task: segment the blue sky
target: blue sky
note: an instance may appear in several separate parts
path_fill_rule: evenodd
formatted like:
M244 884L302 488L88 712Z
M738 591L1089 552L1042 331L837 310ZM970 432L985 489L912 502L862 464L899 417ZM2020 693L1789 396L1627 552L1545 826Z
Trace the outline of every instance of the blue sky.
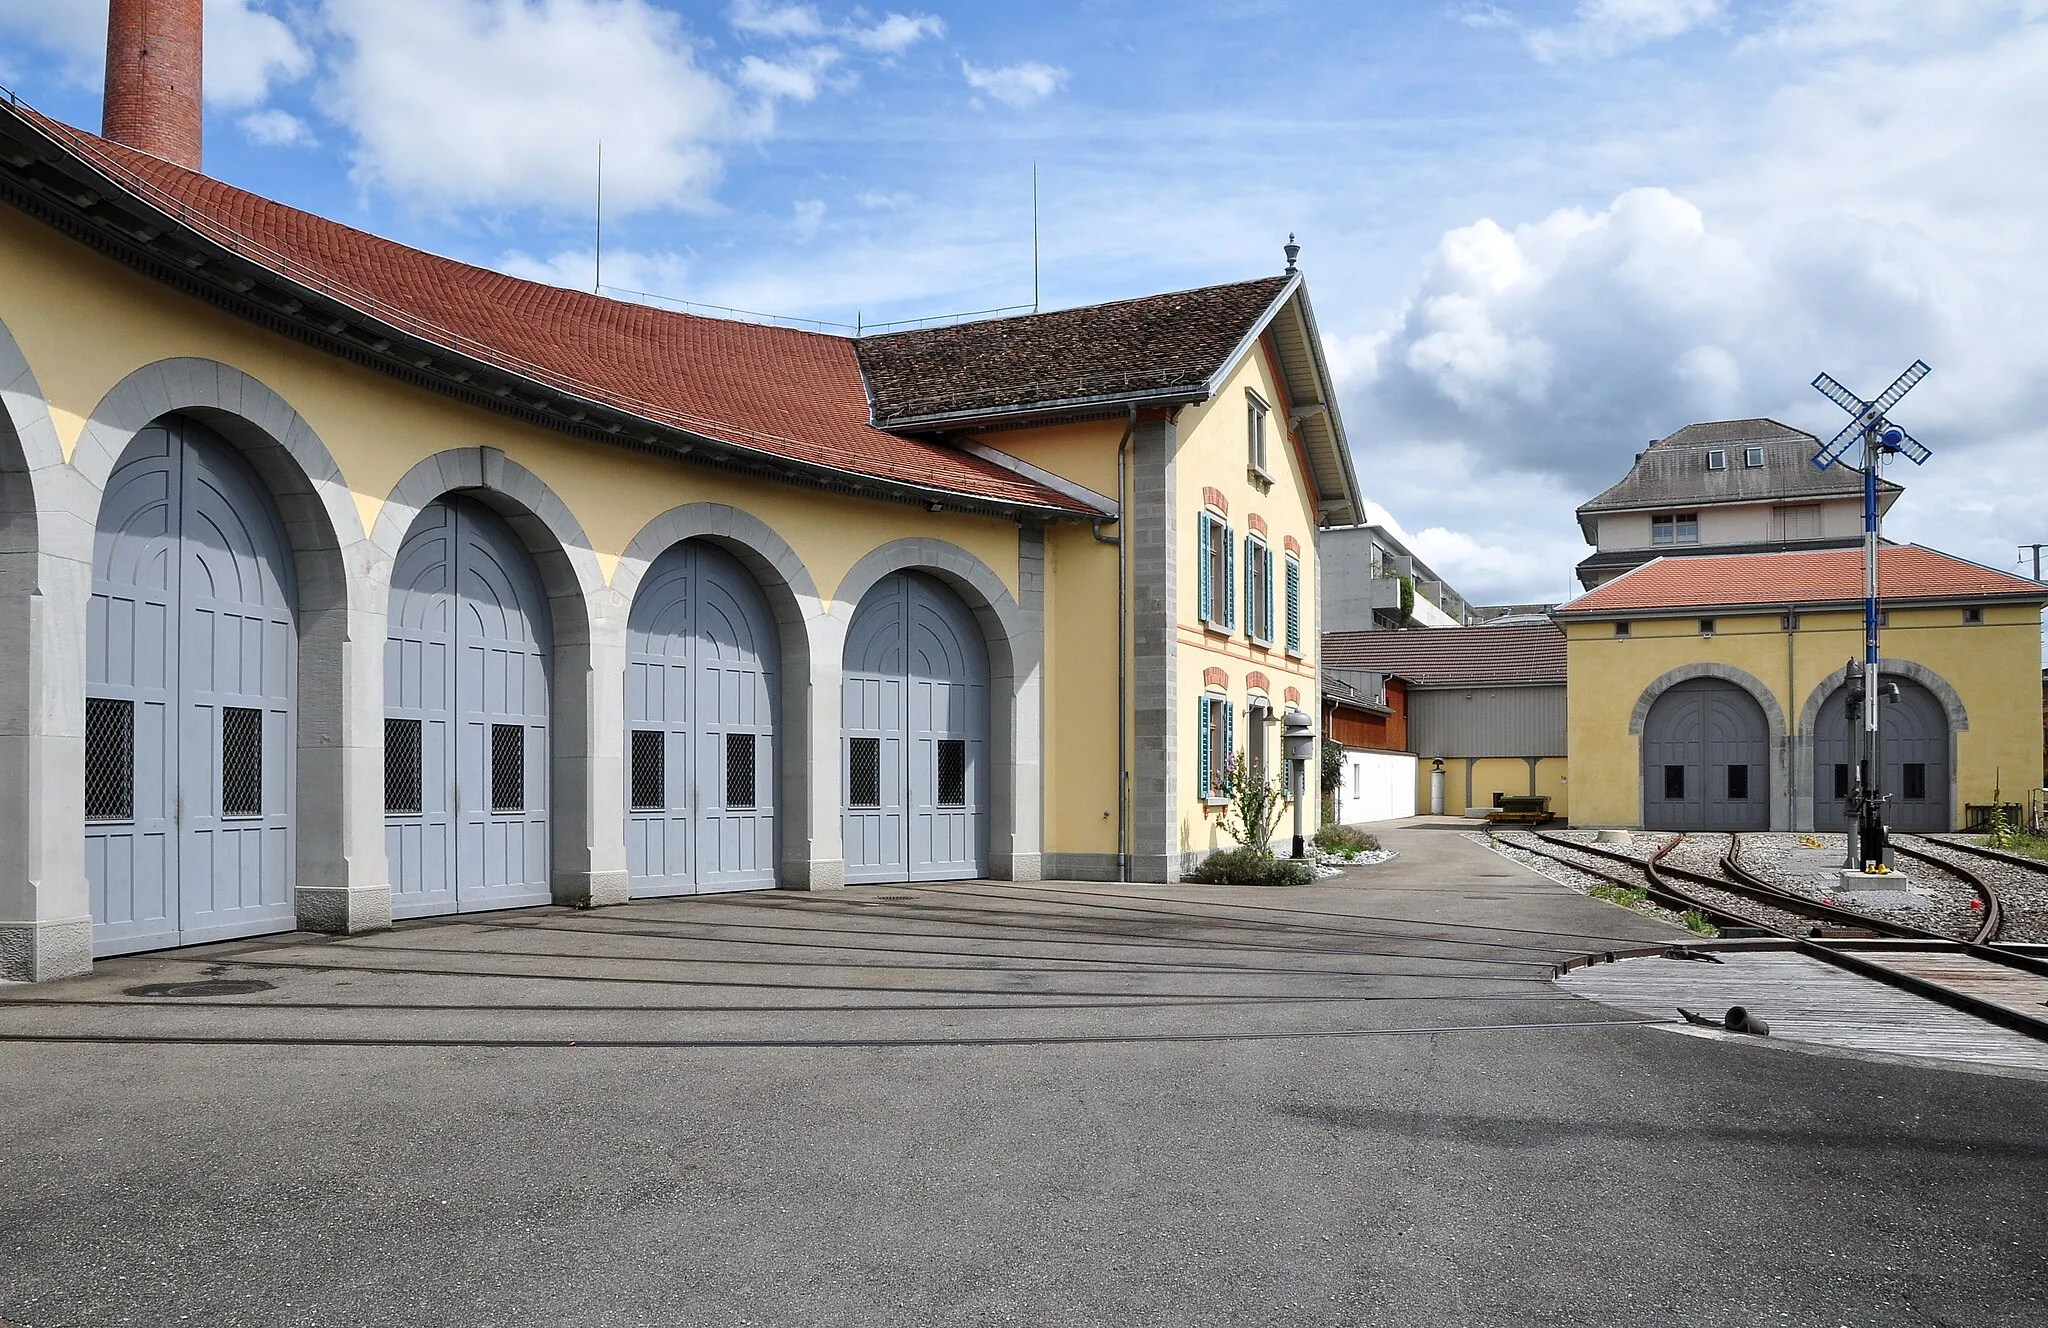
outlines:
M1900 414L1938 456L1907 483L1890 532L2008 567L2018 541L2048 539L2048 272L2041 223L2048 201L2048 0L1564 0L1560 3L1076 3L868 6L584 0L208 0L208 172L277 199L455 257L569 285L590 283L597 141L606 157L605 281L616 287L833 322L889 320L1029 302L1031 170L1039 168L1043 301L1055 307L1275 272L1287 233L1297 232L1364 485L1441 571L1477 601L1560 599L1582 547L1570 509L1619 476L1642 443L1695 419L1764 414L1832 434L1836 411L1805 385L1821 368L1870 394L1918 355L1937 369ZM105 0L0 0L0 79L44 111L96 128Z

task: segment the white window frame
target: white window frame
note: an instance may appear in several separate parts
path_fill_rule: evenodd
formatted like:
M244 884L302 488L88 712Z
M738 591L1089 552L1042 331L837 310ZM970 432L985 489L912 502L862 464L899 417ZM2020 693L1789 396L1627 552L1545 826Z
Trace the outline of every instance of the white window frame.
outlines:
M1213 511L1204 508L1199 519L1207 524L1207 575L1210 588L1208 610L1203 622L1208 629L1221 633L1232 633L1235 629L1235 601L1237 593L1235 570L1235 532L1225 519Z
M1744 456L1744 462L1745 468L1762 468L1765 464L1764 448L1760 445L1750 445L1745 447Z
M1222 776L1232 755L1231 742L1232 719L1230 698L1223 693L1207 692L1202 695L1202 722L1206 728L1208 758L1204 784L1200 791L1202 802L1212 806L1223 805L1228 802L1220 787Z
M1253 478L1270 484L1273 479L1269 463L1268 430L1269 404L1254 390L1247 388L1247 444L1248 470Z
M1254 643L1269 647L1273 644L1273 575L1274 563L1271 547L1262 536L1252 532L1246 539L1245 595L1246 635Z
M1651 545L1656 546L1697 544L1699 540L1698 523L1698 513L1667 513L1653 514L1651 518ZM1690 535L1685 534L1687 527L1691 528Z
M1728 469L1725 449L1711 449L1706 453L1707 468L1711 471L1720 471Z

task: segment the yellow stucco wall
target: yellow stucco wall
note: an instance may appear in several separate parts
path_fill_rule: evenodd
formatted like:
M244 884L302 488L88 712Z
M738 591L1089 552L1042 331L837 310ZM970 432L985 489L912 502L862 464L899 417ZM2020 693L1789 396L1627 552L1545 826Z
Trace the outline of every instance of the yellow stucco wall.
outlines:
M494 446L549 485L577 517L608 579L624 549L649 520L672 507L697 501L728 503L759 518L792 546L827 597L857 560L881 544L911 535L947 539L981 558L1015 595L1018 575L1018 527L1010 520L948 514L777 485L565 437L420 390L276 336L159 285L56 234L12 209L0 208L0 317L35 373L68 457L94 408L116 384L138 368L170 357L198 357L230 364L262 382L298 411L335 457L368 529L397 481L419 460L450 448Z
M1205 693L1205 670L1220 667L1228 677L1227 693L1238 713L1236 747L1245 750L1249 672L1266 673L1276 714L1286 708L1285 692L1290 686L1299 692L1298 706L1313 715L1318 709L1315 653L1319 642L1316 575L1316 502L1312 480L1286 424L1290 402L1263 342L1244 357L1211 400L1180 415L1176 461L1179 578L1177 676L1181 707L1179 750L1181 852L1232 847L1234 842L1220 832L1218 812L1204 803L1198 784L1199 722L1195 698ZM1238 612L1235 630L1227 635L1206 627L1200 614L1197 517L1210 487L1224 495L1237 547ZM1253 513L1265 518L1274 555L1275 643L1269 648L1253 644L1243 618L1244 539ZM1248 464L1246 389L1255 390L1271 408L1267 423L1269 491L1253 481ZM1302 656L1285 652L1285 537L1292 535L1300 547ZM1277 765L1281 736L1276 722L1268 736L1268 749ZM1303 823L1312 829L1317 819L1313 797Z
M1628 637L1616 637L1611 621L1567 623L1567 674L1573 818L1584 824L1639 825L1641 812L1639 736L1629 733L1631 713L1646 689L1664 674L1683 665L1710 661L1745 670L1777 698L1789 734L1796 734L1807 698L1827 677L1861 654L1861 612L1803 612L1796 631L1783 631L1777 609L1763 614L1716 617L1714 636L1701 635L1697 618L1634 620ZM1917 662L1947 681L1962 699L1970 724L1956 742L1958 823L1966 803L1989 803L1998 784L2007 800L2020 799L2040 770L2040 612L2033 607L1986 605L1983 624L1965 625L1961 606L1894 610L1880 638L1883 657Z

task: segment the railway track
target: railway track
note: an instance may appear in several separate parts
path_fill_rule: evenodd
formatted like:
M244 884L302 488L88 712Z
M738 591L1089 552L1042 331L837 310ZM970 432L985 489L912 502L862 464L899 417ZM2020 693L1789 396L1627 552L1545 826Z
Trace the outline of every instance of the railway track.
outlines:
M1739 835L1731 835L1718 878L1664 861L1685 836L1677 834L1648 859L1533 831L1552 851L1514 845L1622 885L1645 886L1654 900L1674 910L1697 909L1724 927L1722 919L1776 938L1787 947L1824 963L1876 980L2041 1040L2048 1041L2048 959L1995 946L2004 915L1997 889L1959 864L1899 846L1904 855L1930 863L1965 880L1983 901L1985 914L1972 937L1961 940L1896 919L1824 903L1774 886L1741 864ZM1627 865L1641 876L1640 882L1563 857L1558 850ZM1814 928L1799 936L1801 920L1818 921L1871 938L1826 937ZM1729 906L1729 895L1746 901L1746 906Z

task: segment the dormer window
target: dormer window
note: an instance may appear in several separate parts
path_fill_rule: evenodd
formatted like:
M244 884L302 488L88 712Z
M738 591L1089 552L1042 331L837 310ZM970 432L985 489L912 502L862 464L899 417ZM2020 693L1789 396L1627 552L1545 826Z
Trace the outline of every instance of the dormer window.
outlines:
M1678 513L1653 515L1651 525L1651 541L1653 545L1697 544L1699 539L1697 513Z
M1745 447L1744 462L1746 468L1761 468L1764 464L1764 448L1759 445Z
M1711 471L1721 471L1727 469L1727 457L1724 449L1712 449L1707 452L1707 468Z

